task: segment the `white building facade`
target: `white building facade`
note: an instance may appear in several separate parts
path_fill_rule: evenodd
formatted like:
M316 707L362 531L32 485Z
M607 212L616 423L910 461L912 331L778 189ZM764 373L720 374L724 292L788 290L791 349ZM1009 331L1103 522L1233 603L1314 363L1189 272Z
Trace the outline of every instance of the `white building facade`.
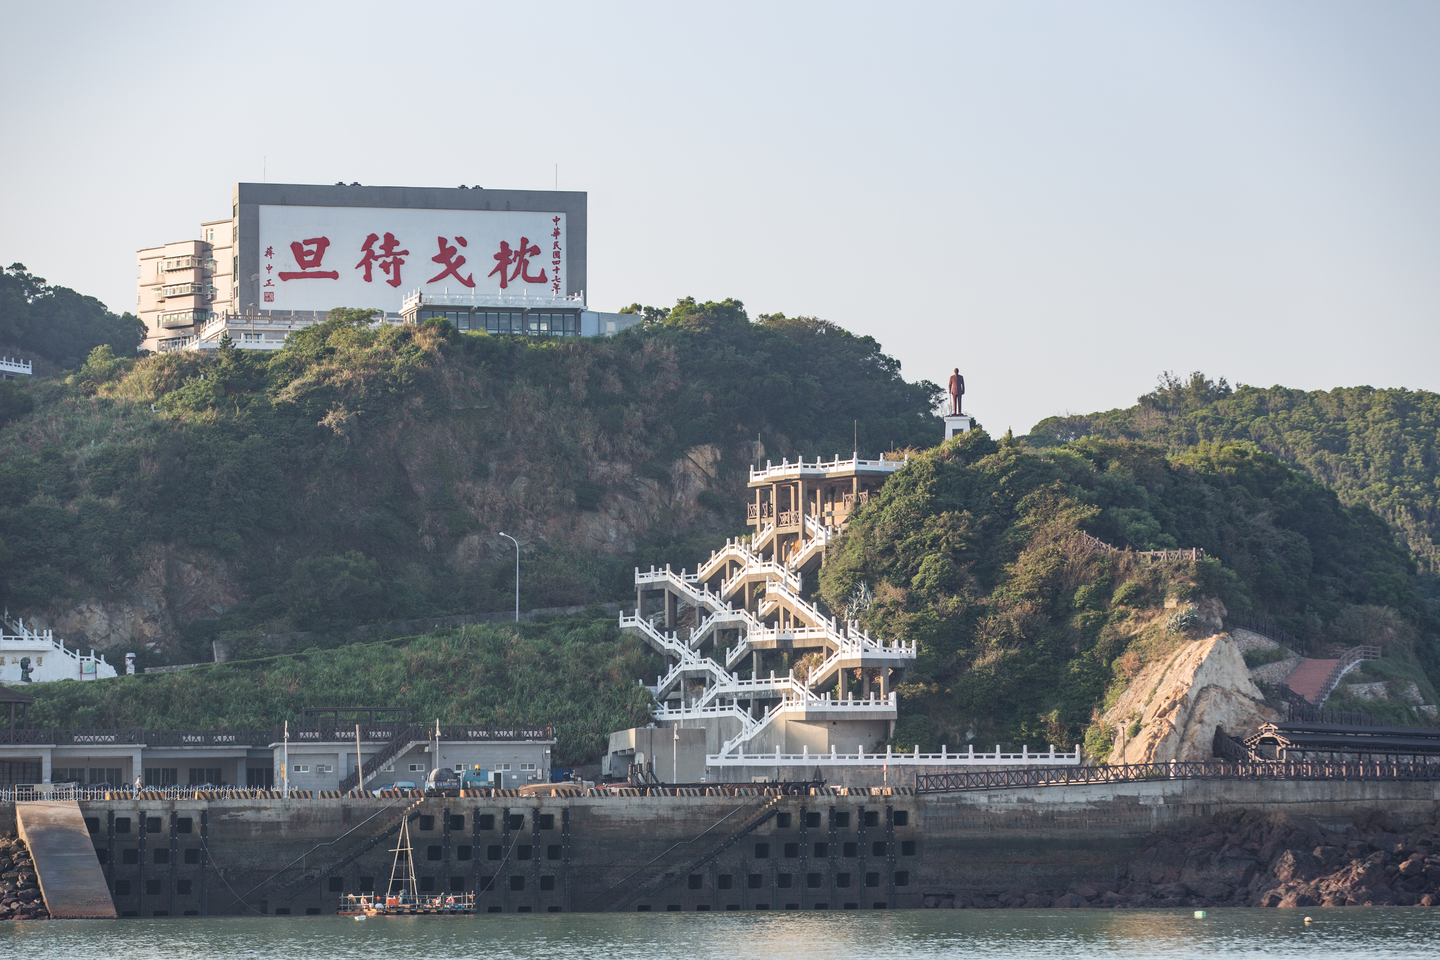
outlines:
M485 190L479 187L431 188L238 183L233 189L230 218L200 224L201 237L138 251L137 314L148 328L144 350L213 349L227 334L239 348L278 349L287 333L322 319L333 308L372 309L391 322L400 322L407 300L416 305L451 298L464 305L503 316L504 326L470 327L472 310L465 310L465 328L497 333L555 336L606 335L639 320L638 316L597 315L585 309L587 196L584 192ZM437 315L411 310L411 321Z

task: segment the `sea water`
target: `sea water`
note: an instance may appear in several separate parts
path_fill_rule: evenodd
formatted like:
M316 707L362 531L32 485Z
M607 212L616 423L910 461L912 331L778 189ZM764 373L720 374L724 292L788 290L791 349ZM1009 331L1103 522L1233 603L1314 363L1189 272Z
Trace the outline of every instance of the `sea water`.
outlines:
M0 924L0 948L13 957L121 960L152 958L324 958L383 958L387 960L458 958L513 958L607 960L806 958L1056 958L1071 960L1106 957L1175 958L1404 958L1440 956L1440 908L1357 908L1273 910L1212 908L1203 919L1188 910L949 910L872 912L507 915L352 919L348 917L256 917L94 921L52 921Z

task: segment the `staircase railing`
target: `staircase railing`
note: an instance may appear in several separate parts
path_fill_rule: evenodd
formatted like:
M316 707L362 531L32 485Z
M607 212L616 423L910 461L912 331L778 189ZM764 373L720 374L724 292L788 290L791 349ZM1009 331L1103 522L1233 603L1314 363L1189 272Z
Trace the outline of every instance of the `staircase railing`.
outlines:
M1322 685L1315 699L1316 706L1323 704L1345 674L1363 660L1377 660L1381 658L1381 649L1374 645L1359 645L1347 651L1339 660Z
M348 775L339 782L338 789L343 793L358 788L378 773L381 768L414 744L430 739L428 728L417 725L410 725L402 728L399 733L359 767L356 772Z

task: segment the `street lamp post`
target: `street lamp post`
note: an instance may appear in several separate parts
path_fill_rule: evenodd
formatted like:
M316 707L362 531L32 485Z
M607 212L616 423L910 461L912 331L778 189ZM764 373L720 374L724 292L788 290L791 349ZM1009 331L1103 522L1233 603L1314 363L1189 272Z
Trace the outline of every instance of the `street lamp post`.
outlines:
M520 572L519 568L520 562L520 548L517 540L504 532L500 532L499 536L512 540L515 545L516 553L515 576L515 621L519 623L519 598Z

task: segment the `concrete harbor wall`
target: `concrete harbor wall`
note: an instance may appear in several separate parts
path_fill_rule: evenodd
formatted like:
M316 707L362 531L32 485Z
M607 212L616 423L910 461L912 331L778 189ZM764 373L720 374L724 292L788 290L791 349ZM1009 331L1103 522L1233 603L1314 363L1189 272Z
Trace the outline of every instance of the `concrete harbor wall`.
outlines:
M333 913L344 894L382 890L390 875L394 837L380 835L408 814L421 893L476 892L479 912L915 908L942 901L959 889L1054 886L1113 879L1152 834L1205 822L1221 812L1254 810L1314 818L1340 829L1356 813L1381 808L1397 819L1419 822L1433 815L1440 797L1438 784L1346 781L1159 781L1155 782L922 795L694 796L633 796L244 800L128 800L80 802L120 916Z

